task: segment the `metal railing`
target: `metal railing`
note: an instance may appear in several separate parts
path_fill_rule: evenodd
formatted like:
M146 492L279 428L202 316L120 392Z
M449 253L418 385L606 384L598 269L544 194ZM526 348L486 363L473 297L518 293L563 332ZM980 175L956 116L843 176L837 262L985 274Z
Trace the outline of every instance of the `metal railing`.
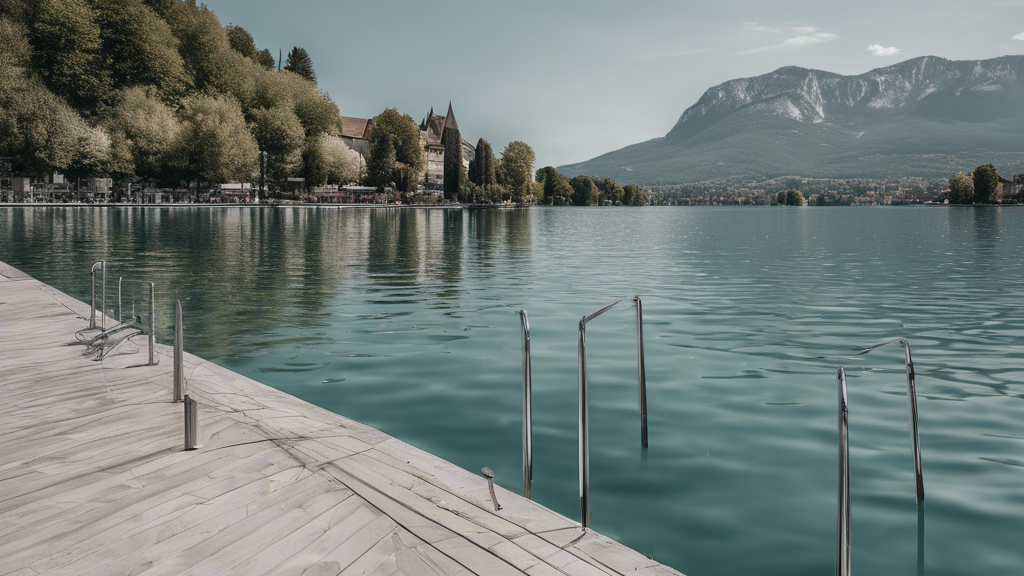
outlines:
M836 576L849 576L851 572L850 513L851 508L850 495L848 416L848 400L846 374L844 367L838 367L837 372L838 414L838 438L839 442L838 465L838 491ZM864 349L860 354L864 354L887 344L898 343L904 348L908 390L909 420L914 456L917 501L918 507L918 565L923 567L923 552L924 548L923 535L924 520L923 516L924 488L919 439L915 375L909 342L902 338L896 338Z
M96 271L98 267L102 269L102 277L101 328L105 328L105 311L105 295L105 290L106 286L105 277L106 271L105 260L101 260L93 264L90 272L91 276L92 291L91 306L91 312L89 325L89 329L96 329Z
M867 347L857 354L862 355L889 344L898 344L904 349L909 418L909 426L911 432L916 484L916 495L919 502L924 501L925 496L919 436L919 427L916 390L915 374L910 345L906 339L899 337Z
M844 368L840 367L837 371L837 384L839 408L838 431L839 436L838 475L838 512L836 576L849 576L851 560L850 529L850 487L848 453L848 407L846 377Z
M185 395L185 384L183 362L183 337L182 314L181 302L176 300L175 325L175 330L173 356L173 402L183 402Z
M637 333L639 402L641 421L641 445L646 448L648 444L647 423L646 377L645 368L642 323L642 303L638 296L617 301L589 315L584 316L579 322L578 341L579 385L578 439L579 453L579 484L581 515L581 524L584 530L590 526L589 481L589 401L588 378L586 359L586 324L626 300L632 300L636 307Z
M148 353L149 351L148 365L152 366L157 364L155 357L155 312L156 308L155 299L155 283L149 283L149 298L150 304L149 319L148 342Z
M518 311L521 319L522 345L523 420L522 430L523 468L523 493L527 500L531 498L532 473L533 463L532 432L532 368L530 342L530 330L527 312L522 309Z

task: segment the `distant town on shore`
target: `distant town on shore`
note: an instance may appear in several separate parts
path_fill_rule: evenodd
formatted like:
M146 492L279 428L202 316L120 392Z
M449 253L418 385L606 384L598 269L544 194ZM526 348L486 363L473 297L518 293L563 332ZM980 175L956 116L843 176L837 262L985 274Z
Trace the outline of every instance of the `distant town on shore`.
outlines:
M487 139L465 140L450 101L444 114L431 109L419 121L391 107L372 118L346 116L318 84L311 56L301 46L275 55L268 49L258 49L253 36L239 25L224 25L208 7L188 0L125 0L117 2L5 0L0 28L0 202L139 203L315 203L549 205L584 206L699 205L840 205L938 203L1021 203L1024 175L1000 176L990 164L951 178L884 178L844 179L750 176L708 179L690 184L625 184L607 176L628 174L608 164L605 175L579 173L591 164L597 173L606 170L602 162L537 169L535 151L524 141L511 141L496 155ZM785 69L770 76L780 86L809 72ZM693 121L695 107L688 111L670 136ZM715 96L714 109L739 105ZM960 65L944 61L931 66Z

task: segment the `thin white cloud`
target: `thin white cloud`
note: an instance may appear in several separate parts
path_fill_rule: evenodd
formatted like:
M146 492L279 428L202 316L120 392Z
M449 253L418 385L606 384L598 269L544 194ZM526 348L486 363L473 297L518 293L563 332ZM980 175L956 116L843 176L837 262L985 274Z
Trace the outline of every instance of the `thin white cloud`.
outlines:
M894 47L885 47L879 44L875 44L867 47L868 52L870 52L872 56L881 57L885 57L897 55L901 52L901 49Z
M772 36L774 41L769 44L737 52L737 54L752 54L784 49L793 49L815 45L835 40L840 37L836 34L822 31L816 26L806 26L774 27L762 25L756 22L745 22L740 25L746 32Z
M1024 32L1021 33L1016 35L1011 38L1014 40L1020 41L1024 42Z

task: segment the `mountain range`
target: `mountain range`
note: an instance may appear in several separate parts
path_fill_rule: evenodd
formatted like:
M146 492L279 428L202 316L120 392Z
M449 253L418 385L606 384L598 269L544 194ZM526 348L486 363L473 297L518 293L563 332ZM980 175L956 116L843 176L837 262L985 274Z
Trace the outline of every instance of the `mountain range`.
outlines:
M604 176L644 184L676 184L727 178L758 179L791 176L818 178L887 178L910 177L941 178L991 162L1005 176L1024 171L1024 56L1008 56L986 60L954 61L926 55L854 76L787 66L764 75L725 82L706 91L696 103L688 108L665 136L623 148L585 162L558 167L559 172L571 176L582 174Z

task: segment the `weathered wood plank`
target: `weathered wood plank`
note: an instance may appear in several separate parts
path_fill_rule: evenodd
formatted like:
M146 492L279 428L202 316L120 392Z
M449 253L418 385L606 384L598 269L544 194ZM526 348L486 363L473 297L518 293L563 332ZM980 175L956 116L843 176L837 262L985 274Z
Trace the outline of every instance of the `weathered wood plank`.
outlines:
M183 406L171 403L171 349L158 344L159 366L144 366L144 341L134 342L141 354L114 354L97 363L73 337L85 324L89 306L0 263L0 402L15 407L0 423L0 574L109 575L163 574L410 575L669 575L678 573L591 531L581 539L577 523L496 486L502 510L495 513L483 478L367 426L307 403L186 353L187 392L200 403L200 451L182 451Z

